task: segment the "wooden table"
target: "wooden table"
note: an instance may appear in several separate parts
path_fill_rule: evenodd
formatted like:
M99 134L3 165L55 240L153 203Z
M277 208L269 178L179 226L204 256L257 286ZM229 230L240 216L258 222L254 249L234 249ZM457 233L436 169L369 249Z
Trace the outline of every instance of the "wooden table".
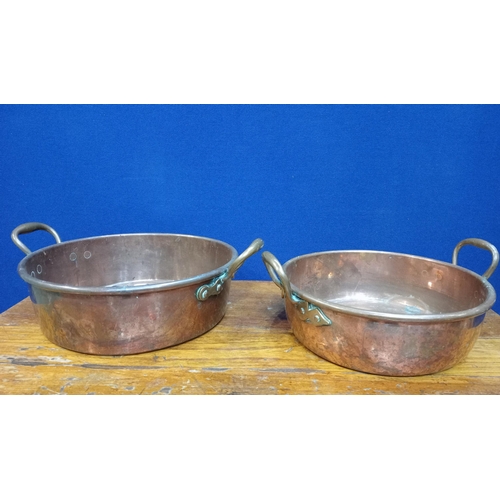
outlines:
M122 356L99 356L76 353L51 344L41 333L28 298L0 315L0 394L271 394L500 394L500 316L490 310L487 314L482 335L465 361L451 369L434 375L402 378L370 375L339 367L318 357L300 345L291 332L284 310L284 304L277 287L272 282L233 281L226 315L219 325L201 337L181 345L145 354Z

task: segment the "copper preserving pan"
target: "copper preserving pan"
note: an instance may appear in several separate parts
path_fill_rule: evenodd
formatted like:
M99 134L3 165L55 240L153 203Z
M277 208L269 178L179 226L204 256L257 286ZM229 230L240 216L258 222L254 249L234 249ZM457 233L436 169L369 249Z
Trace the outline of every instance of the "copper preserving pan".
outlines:
M28 283L30 294L42 331L49 340L62 347L84 353L108 355L132 354L164 348L190 340L210 330L221 320L225 313L231 279L243 262L263 246L262 240L257 239L239 256L233 247L221 241L202 237L174 234L123 234L80 239L62 243L54 229L42 223L29 223L18 226L12 233L12 241L28 255L18 265L19 276ZM50 232L57 241L54 245L32 252L19 240L19 235L41 229Z
M468 239L460 242L454 250L452 264L411 255L372 251L336 251L308 254L291 259L282 266L270 252L264 252L262 258L273 280L282 289L286 311L293 333L304 346L321 357L336 364L359 371L383 375L406 376L430 374L450 368L465 358L478 338L485 314L495 302L495 291L487 280L496 268L499 258L498 250L488 242L478 239ZM459 250L465 245L472 245L489 250L492 254L492 264L483 276L456 265Z

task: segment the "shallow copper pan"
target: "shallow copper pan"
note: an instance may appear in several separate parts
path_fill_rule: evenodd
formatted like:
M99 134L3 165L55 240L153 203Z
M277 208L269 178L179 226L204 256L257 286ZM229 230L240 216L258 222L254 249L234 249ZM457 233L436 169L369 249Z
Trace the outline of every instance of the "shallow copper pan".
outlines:
M239 256L233 247L221 241L197 236L173 234L123 234L80 239L61 243L58 234L49 226L39 223L28 223L17 227L12 233L13 242L28 255L18 265L19 276L28 283L31 298L43 332L49 340L62 347L84 353L114 355L138 353L164 348L190 340L210 330L221 320L225 313L231 278L247 258L258 251L264 243L258 238ZM19 235L41 229L49 232L57 239L54 245L32 252L19 240Z
M487 280L496 268L499 258L498 250L485 240L467 239L457 245L453 254L453 264L406 254L371 251L337 251L308 254L291 259L282 266L270 252L263 252L263 260L274 282L281 288L285 301L286 312L294 334L303 345L318 355L336 364L363 372L386 375L401 376L430 374L450 368L465 358L477 340L485 314L495 302L495 291ZM472 245L489 250L493 258L492 264L483 276L456 265L459 250L465 245Z

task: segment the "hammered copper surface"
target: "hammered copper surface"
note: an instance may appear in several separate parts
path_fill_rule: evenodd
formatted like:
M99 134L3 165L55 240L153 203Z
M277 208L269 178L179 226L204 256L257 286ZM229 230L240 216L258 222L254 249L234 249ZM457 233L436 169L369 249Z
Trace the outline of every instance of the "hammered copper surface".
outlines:
M146 352L182 343L203 334L215 326L224 316L232 276L243 260L261 248L263 241L256 239L239 257L233 247L221 241L188 235L162 234L129 234L88 238L60 243L28 254L19 264L19 274L29 284L31 298L44 335L55 344L71 350L89 354L118 355ZM197 292L202 285L210 284L214 279L218 280L217 290L205 298L197 299ZM37 224L27 224L30 229Z
M482 317L446 323L414 324L398 322L387 322L350 315L323 309L332 322L329 326L317 327L300 319L296 307L287 298L286 311L294 334L303 345L319 356L341 366L368 373L396 376L411 376L435 373L450 368L465 358L474 345L481 331Z
M90 354L115 355L139 353L168 347L185 342L201 335L215 326L224 317L230 285L227 281L221 294L203 302L196 300L195 295L198 284L161 292L123 295L103 295L59 294L39 290L31 294L33 303L43 334L51 341L64 348Z
M456 265L410 255L370 251L334 251L298 256L281 266L275 257L268 252L263 252L263 259L273 280L282 290L285 300L287 315L294 334L303 345L319 356L336 364L359 371L380 375L409 376L435 373L452 367L467 356L480 334L485 313L495 302L495 292L485 278ZM496 259L495 249L492 253L494 263ZM320 321L319 312L325 320Z

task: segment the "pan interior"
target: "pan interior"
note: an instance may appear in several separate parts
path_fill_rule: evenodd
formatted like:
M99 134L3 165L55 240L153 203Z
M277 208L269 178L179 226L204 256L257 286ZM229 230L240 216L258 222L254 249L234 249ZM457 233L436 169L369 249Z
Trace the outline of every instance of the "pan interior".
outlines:
M55 284L79 287L105 287L140 286L152 283L178 281L210 273L228 263L236 256L235 251L231 246L216 240L192 236L161 234L132 234L106 236L76 240L52 246L29 255L25 260L24 266L27 274L38 279Z
M293 288L301 295L330 305L351 308L362 311L411 315L444 314L468 310L483 304L487 296L487 290L482 281L475 275L453 265L418 257L392 253L347 251L345 252L327 252L299 257L288 262L285 266L285 271L289 278Z

